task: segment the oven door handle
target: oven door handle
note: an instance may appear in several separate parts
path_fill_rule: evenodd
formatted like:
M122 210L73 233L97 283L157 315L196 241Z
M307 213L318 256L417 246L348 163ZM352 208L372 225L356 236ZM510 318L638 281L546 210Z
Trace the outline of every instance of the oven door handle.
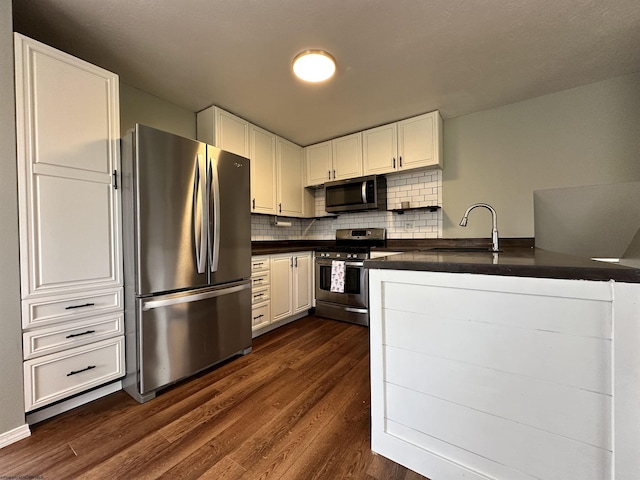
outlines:
M364 263L362 262L345 262L345 266L349 266L362 267L364 266Z
M363 267L365 263L361 262L351 262L345 261L345 266L354 267ZM317 265L330 266L332 261L332 260L316 260ZM337 260L340 261L342 260Z

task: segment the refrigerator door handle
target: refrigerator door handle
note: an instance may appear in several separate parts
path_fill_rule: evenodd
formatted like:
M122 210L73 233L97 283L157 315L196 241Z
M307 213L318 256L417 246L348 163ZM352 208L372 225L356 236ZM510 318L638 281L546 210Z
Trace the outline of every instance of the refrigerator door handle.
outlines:
M209 207L209 226L210 230L209 243L209 263L211 272L217 272L219 261L220 233L220 192L217 163L217 159L213 157L209 157L208 177ZM213 222L210 220L213 215Z
M206 265L206 227L203 216L203 205L201 205L202 212L198 216L198 201L201 181L200 168L200 155L196 156L194 175L194 181L192 197L192 215L193 221L194 243L196 263L198 273L205 273Z
M198 301L236 293L244 290L251 289L251 285L248 281L240 284L236 284L232 286L225 287L193 294L189 293L167 295L143 302L142 307L142 311L148 311L153 309Z

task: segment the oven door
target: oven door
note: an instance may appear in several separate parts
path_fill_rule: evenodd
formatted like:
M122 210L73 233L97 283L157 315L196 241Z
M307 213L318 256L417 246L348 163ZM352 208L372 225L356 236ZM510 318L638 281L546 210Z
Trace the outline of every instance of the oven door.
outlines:
M332 260L316 258L316 301L326 302L353 307L367 309L368 307L368 271L363 265L363 261L345 261L345 282L344 293L338 292L331 292L331 274Z

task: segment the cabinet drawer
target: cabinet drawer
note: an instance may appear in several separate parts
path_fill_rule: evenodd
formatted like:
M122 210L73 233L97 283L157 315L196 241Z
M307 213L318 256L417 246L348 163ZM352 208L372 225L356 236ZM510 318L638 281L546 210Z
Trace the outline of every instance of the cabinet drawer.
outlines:
M46 405L123 376L125 372L124 355L124 336L101 341L24 362L25 394L25 408L27 412Z
M64 323L45 328L41 328L30 331L26 331L23 335L23 351L25 360L57 352L116 336L124 334L123 312L116 312L111 314L86 319L81 321Z
M271 320L270 306L270 302L267 302L257 305L252 308L252 329L255 330L260 328L269 324Z
M270 289L267 285L267 287L258 287L252 289L252 304L255 304L270 300Z
M122 288L89 292L84 294L59 295L52 297L22 300L22 316L23 328L28 329L36 327L74 320L123 309L122 296Z
M269 270L264 272L252 274L251 281L252 279L252 288L255 289L260 287L265 286L270 284L270 274Z
M255 272L259 272L264 271L269 269L269 259L268 255L263 257L252 257L251 269L252 273Z

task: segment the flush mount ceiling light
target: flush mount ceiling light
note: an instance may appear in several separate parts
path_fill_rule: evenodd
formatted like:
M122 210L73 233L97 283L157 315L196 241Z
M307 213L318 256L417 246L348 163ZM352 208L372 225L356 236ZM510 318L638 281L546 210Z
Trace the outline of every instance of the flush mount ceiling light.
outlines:
M307 50L297 55L293 61L293 70L296 76L303 80L310 82L321 82L331 77L334 73L336 68L334 58L326 52L321 50Z

